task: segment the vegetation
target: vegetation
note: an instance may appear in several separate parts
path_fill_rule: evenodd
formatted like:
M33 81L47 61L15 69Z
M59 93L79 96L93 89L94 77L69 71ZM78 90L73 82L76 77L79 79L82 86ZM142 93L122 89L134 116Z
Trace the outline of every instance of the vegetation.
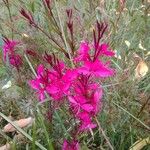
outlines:
M104 79L93 79L97 84L101 84L103 90L102 107L100 112L93 116L93 122L98 126L88 131L80 133L77 139L80 145L80 150L93 150L102 149L126 150L130 149L137 150L146 150L150 149L150 141L149 137L150 127L150 120L149 116L150 110L150 74L147 69L150 65L150 17L150 0L93 0L78 0L74 1L68 0L63 0L59 1L55 0L28 0L24 1L20 0L2 0L0 4L0 66L0 146L8 144L7 149L20 150L28 149L37 150L37 149L46 150L61 149L65 139L72 141L72 133L78 122L70 112L70 108L68 102L60 102L54 103L51 97L46 93L47 98L43 101L40 101L36 93L29 82L37 77L37 67L42 64L48 67L43 58L49 54L54 59L58 59L65 62L65 65L69 68L73 68L72 66L76 65L73 60L77 54L81 41L88 41L92 46L93 38L93 32L98 33L97 26L101 24L108 26L100 43L108 43L113 52L115 52L115 57L104 58L103 61L109 60L115 73L111 77ZM8 55L4 60L4 45L7 39L19 41L16 50L17 63L13 63ZM23 120L16 122L16 120L24 119L31 117L32 121L27 122ZM3 127L9 123L12 131Z

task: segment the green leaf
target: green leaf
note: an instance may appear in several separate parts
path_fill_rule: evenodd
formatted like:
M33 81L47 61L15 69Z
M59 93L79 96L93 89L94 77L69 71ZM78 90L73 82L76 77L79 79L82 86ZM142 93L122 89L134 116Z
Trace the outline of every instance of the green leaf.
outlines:
M26 137L28 139L33 142L33 138L27 133L16 124L12 121L6 116L2 113L0 111L0 116L10 123L13 127L14 126L15 129L16 127L16 130ZM47 150L44 146L39 143L40 142L35 141L36 146L37 146L42 150Z

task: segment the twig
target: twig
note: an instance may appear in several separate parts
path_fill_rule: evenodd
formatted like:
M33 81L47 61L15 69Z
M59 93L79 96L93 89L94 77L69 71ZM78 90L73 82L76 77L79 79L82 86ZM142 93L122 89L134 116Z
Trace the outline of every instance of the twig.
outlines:
M62 34L65 44L69 57L69 58L71 62L72 68L74 66L72 58L71 53L69 49L69 46L67 42L63 28L62 22L60 16L58 9L58 5L56 0L54 1L55 3L55 5L58 16L59 21Z
M11 23L13 23L13 19L12 18L10 7L9 2L8 0L4 1L6 0L3 0L3 1L5 4L7 8L9 16ZM11 28L12 32L12 41L13 39L13 35L14 31L13 27ZM13 24L11 25L14 26Z
M137 119L139 117L148 103L150 99L150 96L149 96L146 101L142 106L139 112L138 111Z
M49 35L47 34L49 33L47 33L40 27L36 25L34 26L38 29L44 34L48 37L48 39L53 41L60 49L63 53L67 56L67 55L66 51L62 48L56 40Z
M102 134L103 136L111 150L115 150L114 149L109 140L105 133L98 120L96 116L95 119L99 128L99 134L103 133Z
M30 68L35 76L37 77L36 71L35 71L33 67L26 54L24 54L24 56Z
M146 128L149 130L150 130L150 127L145 124L139 119L126 110L122 107L120 106L116 103L112 101L112 103L125 112L137 121L141 124Z
M12 121L6 116L2 113L0 111L0 116L10 123L15 129L16 127L17 132L18 131L31 141L33 141L33 138L22 129L16 124ZM42 150L48 150L46 148L42 146L39 142L35 141L35 144Z

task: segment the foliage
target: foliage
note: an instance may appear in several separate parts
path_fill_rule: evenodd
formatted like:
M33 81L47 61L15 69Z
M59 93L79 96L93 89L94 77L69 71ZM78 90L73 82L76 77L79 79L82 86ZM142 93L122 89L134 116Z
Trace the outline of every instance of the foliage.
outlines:
M71 116L66 109L68 105L66 102L61 109L56 109L53 114L53 120L50 119L51 115L49 105L49 99L46 99L44 103L38 101L34 91L29 86L28 81L34 78L35 73L34 69L40 64L46 65L43 59L45 51L65 62L67 66L71 67L73 56L76 55L82 40L93 42L93 29L96 33L95 26L96 21L101 22L106 22L108 26L107 30L101 42L106 42L110 44L111 49L115 50L116 57L110 59L113 68L116 68L116 75L107 79L99 81L103 89L104 96L102 100L103 106L101 112L94 121L97 123L98 127L89 132L84 133L79 135L78 140L82 149L110 149L111 145L116 150L125 150L130 148L134 143L140 139L146 139L149 135L149 101L150 97L149 93L150 89L150 75L149 71L143 78L136 79L134 71L138 63L138 59L134 56L135 52L149 67L149 44L150 21L149 17L150 13L150 4L148 0L136 1L124 0L112 0L102 1L104 0L84 1L79 0L77 1L65 0L59 1L39 0L35 1L29 0L24 1L20 0L2 0L0 7L0 29L1 33L0 46L3 38L14 39L23 42L17 46L17 57L22 55L23 65L17 69L12 66L10 61L0 61L0 75L2 82L6 78L11 80L13 85L17 86L16 90L20 95L16 98L6 97L4 90L0 89L1 101L0 107L1 117L5 118L1 120L1 128L3 128L7 121L11 123L10 116L15 120L31 116L35 118L34 124L30 127L23 129L16 127L24 136L21 140L17 140L18 132L7 134L0 130L0 145L10 142L14 149L41 149L44 147L47 149L61 149L64 138L68 139L71 138L70 134L72 130L74 121L67 119ZM69 15L71 10L72 16ZM103 60L107 61L107 57ZM148 145L145 149L149 149Z

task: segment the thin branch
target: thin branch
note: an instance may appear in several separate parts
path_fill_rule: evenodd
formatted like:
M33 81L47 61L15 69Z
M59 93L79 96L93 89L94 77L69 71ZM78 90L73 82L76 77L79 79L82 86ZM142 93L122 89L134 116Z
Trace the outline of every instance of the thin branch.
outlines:
M17 132L18 131L27 138L31 141L33 141L33 138L22 129L15 123L12 121L6 116L1 112L0 111L0 116L10 123L15 129L16 127ZM40 142L35 141L36 146L37 146L42 150L48 150L44 147L42 147L44 146L39 143Z
M150 99L150 96L149 96L146 101L142 106L137 116L137 119L139 117L148 103Z
M139 119L129 112L122 107L120 106L116 103L112 101L112 103L125 112L137 121L141 124L146 128L149 130L150 130L150 127L145 124Z
M8 0L7 1L3 0L3 1L5 4L7 8L9 16L11 23L13 23L13 19L12 18L10 7L9 2ZM12 40L13 38L14 30L12 26L11 30L12 30ZM15 25L12 24L13 27Z
M98 120L96 116L95 119L99 128L99 134L103 133L102 134L103 136L111 150L115 150L114 149L110 142L108 137L107 137L105 133Z
M67 42L63 28L62 22L60 16L58 9L58 4L56 0L54 1L55 3L56 10L57 12L59 21L61 29L62 34L65 44L69 57L69 58L71 62L72 68L74 66L73 61L69 47L69 46Z

